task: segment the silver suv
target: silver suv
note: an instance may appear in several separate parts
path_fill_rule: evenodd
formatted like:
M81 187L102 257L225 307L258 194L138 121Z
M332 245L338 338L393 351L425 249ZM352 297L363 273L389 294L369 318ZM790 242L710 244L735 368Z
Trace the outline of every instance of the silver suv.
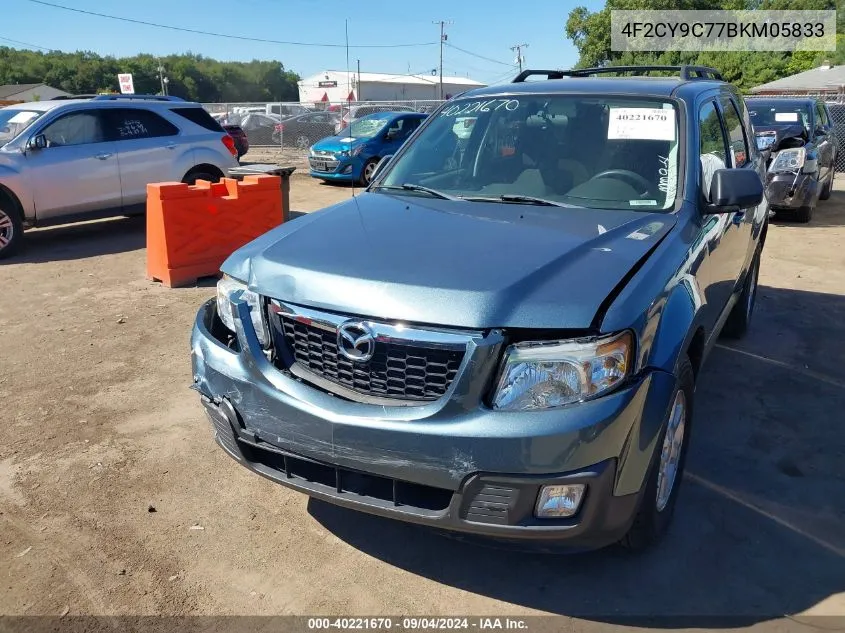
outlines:
M24 228L102 217L144 213L147 183L171 181L192 183L199 179L216 181L237 164L234 141L200 105L172 97L129 95L104 95L91 98L58 100L18 104L0 109L0 259L11 255L21 246Z

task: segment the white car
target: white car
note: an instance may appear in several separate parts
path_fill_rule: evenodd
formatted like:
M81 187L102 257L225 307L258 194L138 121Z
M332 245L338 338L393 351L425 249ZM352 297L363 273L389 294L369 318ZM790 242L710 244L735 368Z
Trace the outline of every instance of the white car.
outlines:
M144 213L147 183L180 181L193 184L198 179L216 181L238 165L234 141L201 105L172 97L129 95L103 95L91 98L55 100L18 104L0 109L0 259L11 255L21 246L24 228L93 218Z

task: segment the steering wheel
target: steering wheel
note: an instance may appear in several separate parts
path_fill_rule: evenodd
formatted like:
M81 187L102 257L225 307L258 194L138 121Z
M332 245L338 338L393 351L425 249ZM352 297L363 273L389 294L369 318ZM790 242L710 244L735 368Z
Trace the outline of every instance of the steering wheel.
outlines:
M616 177L635 186L639 185L642 189L641 193L646 194L650 193L652 185L648 180L641 175L633 171L621 169L608 169L594 176L589 180L594 180L604 178L612 178Z

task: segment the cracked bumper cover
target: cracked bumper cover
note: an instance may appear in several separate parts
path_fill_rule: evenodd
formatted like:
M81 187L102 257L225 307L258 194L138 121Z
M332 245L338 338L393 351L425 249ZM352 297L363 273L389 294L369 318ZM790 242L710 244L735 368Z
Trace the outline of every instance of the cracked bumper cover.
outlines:
M499 351L464 371L442 401L414 407L383 407L343 401L279 372L262 354L243 303L236 324L241 353L228 348L209 332L217 312L213 299L200 308L191 336L194 386L214 427L218 444L232 457L256 473L317 498L358 510L444 529L495 538L553 540L574 549L589 549L613 543L626 533L634 517L675 385L674 376L655 370L604 398L556 410L525 412L495 412L480 404L478 375L494 370ZM534 508L541 484L584 483L587 488L579 513L568 519L535 519ZM440 507L396 502L396 487L436 491L444 500ZM369 494L369 490L388 489L391 481L394 495Z
M788 173L768 174L765 190L766 196L771 208L775 210L796 210L804 206L811 206L818 195L818 184L814 174L800 174Z

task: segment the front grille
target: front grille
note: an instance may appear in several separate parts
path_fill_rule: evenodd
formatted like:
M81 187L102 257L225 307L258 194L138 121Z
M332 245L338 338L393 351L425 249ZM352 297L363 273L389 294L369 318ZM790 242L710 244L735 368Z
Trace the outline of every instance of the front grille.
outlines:
M373 357L365 362L353 362L338 352L336 331L301 322L280 314L280 319L285 342L295 361L313 374L363 395L413 401L433 401L443 396L455 378L464 356L466 349L445 349L380 341L376 341Z

